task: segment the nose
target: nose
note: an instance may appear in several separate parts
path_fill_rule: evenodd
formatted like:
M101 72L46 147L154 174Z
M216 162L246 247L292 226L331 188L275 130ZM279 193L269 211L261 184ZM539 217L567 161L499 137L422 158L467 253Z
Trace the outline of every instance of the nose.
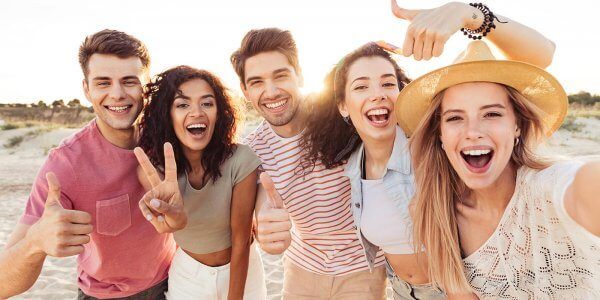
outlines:
M204 112L203 108L201 103L193 105L191 105L190 117L191 116L199 116L203 114Z
M124 88L121 84L115 84L113 85L112 85L110 90L109 92L109 96L111 99L118 100L124 99L126 94Z
M477 140L482 138L483 136L482 127L480 123L475 120L468 120L466 138L469 140Z
M373 88L373 93L370 97L370 101L374 102L378 101L382 101L386 99L387 97L382 87L378 87L374 89Z
M266 81L265 84L265 90L264 94L266 98L275 98L278 96L279 92L279 90L275 83L271 81Z

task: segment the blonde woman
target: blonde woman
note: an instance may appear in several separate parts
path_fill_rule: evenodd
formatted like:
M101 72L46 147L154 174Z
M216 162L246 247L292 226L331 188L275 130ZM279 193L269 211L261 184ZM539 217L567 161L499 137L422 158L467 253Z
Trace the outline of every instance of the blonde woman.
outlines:
M401 91L395 109L399 124L411 138L410 144L417 188L413 213L417 247L424 245L428 252L428 275L430 280L448 293L473 293L480 298L540 299L600 299L600 184L600 162L551 162L536 155L535 148L544 136L550 136L562 123L568 107L565 91L552 75L534 66L520 62L495 60L485 43L478 41L471 44L455 64L429 73L413 81Z

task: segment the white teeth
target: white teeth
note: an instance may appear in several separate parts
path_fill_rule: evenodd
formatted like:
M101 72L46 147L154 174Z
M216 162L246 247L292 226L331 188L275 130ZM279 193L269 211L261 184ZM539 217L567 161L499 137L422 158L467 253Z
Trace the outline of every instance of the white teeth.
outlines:
M108 106L108 109L112 111L119 112L121 112L127 109L130 106Z
M385 109L376 109L370 110L367 114L368 116L375 115L387 115L389 112L389 110L384 108Z
M273 109L278 108L284 105L287 101L288 100L283 100L275 103L271 103L265 104L266 107L270 109Z
M469 150L463 151L462 150L463 154L473 156L477 156L489 154L492 151L488 149L485 150Z
M207 127L206 124L191 124L186 127L186 128L190 129L197 128L205 128Z

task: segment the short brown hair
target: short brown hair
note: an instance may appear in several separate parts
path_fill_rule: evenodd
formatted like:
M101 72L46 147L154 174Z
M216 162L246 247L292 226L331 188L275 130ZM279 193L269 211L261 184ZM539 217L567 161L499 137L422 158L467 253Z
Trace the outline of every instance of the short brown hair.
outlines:
M262 29L253 29L246 34L242 40L240 47L231 55L230 60L241 82L245 86L245 63L247 59L263 52L277 51L285 55L288 61L298 74L300 71L296 44L290 32L286 30L282 30L278 28L266 28Z
M105 29L86 37L79 49L79 62L86 80L90 69L89 68L88 63L90 58L94 53L115 55L120 58L126 58L134 56L138 57L141 61L144 68L148 69L150 65L150 60L149 53L145 45L138 39L130 35L120 31Z

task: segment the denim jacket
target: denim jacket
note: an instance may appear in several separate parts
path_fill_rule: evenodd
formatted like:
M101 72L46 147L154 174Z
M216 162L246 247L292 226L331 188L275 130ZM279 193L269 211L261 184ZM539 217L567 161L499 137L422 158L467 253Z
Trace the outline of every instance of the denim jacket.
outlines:
M402 209L408 219L409 218L408 205L413 196L415 191L413 174L411 169L410 154L408 148L408 140L402 130L397 126L393 149L383 179L383 184L388 197L397 201L398 206ZM354 220L354 226L357 231L358 238L364 249L366 258L370 269L373 270L375 259L380 248L368 241L362 234L360 229L363 199L362 198L361 170L364 148L364 142L350 157L345 167L344 175L350 179L351 187L351 208Z

